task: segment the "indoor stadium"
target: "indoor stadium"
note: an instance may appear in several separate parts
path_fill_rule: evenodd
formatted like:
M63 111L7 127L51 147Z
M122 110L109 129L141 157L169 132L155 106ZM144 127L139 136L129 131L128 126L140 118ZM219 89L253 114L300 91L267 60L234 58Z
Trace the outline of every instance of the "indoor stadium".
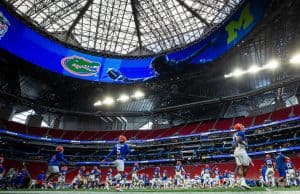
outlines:
M293 0L0 0L0 194L20 193L50 194L54 193L69 194L118 193L188 193L192 192L231 193L262 193L285 194L300 193L300 1Z

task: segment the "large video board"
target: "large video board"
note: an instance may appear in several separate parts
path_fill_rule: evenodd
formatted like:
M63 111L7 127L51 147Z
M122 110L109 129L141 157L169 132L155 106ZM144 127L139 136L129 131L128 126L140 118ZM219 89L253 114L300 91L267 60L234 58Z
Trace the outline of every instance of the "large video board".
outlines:
M135 59L123 58L114 58L92 55L69 48L40 34L33 29L29 27L6 10L0 6L0 48L1 48L33 64L57 73L77 78L101 82L125 84L137 83L160 78L160 77L167 76L171 73L179 73L185 69L210 62L223 54L235 45L248 34L263 17L269 1L252 0L248 0L225 22L219 28L204 39L184 49L161 56Z

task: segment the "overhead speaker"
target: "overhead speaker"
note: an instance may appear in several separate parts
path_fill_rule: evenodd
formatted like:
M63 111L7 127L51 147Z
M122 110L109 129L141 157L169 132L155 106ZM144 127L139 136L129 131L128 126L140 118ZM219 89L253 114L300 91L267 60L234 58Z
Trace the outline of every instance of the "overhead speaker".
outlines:
M42 121L43 121L43 117L39 115L31 115L27 116L25 124L29 126L36 127L41 127Z

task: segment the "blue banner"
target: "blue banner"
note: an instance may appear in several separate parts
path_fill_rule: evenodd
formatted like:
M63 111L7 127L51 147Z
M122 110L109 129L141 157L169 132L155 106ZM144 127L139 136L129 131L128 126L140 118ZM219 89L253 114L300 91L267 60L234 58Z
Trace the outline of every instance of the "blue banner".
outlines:
M147 81L167 76L171 73L181 73L186 70L200 65L212 61L223 54L235 45L249 33L262 18L269 3L269 0L262 1L258 0L248 0L225 22L214 32L209 36L195 44L185 49L162 56L152 58L152 57L137 59L127 59L103 57L86 54L66 47L40 34L29 27L13 16L6 10L0 6L0 48L5 50L31 63L47 69L51 71L72 77L101 82L130 84Z

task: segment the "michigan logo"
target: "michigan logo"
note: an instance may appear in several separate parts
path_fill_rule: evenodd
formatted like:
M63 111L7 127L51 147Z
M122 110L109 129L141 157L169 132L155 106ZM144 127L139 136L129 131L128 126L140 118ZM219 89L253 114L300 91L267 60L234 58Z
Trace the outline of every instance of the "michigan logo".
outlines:
M10 25L10 23L7 18L6 18L2 12L0 12L0 41L3 36L4 38L4 36L8 30L8 29Z
M100 63L94 62L84 58L77 56L70 56L68 57L64 57L61 61L61 63L64 69L70 73L79 76L91 76L96 75L99 71L100 67Z
M248 28L253 21L254 19L253 15L251 15L250 8L250 4L248 3L243 9L241 12L241 14L238 21L231 21L225 28L225 29L227 32L228 33L227 44L229 44L233 41L238 37L237 31L238 31L242 29L244 30Z

